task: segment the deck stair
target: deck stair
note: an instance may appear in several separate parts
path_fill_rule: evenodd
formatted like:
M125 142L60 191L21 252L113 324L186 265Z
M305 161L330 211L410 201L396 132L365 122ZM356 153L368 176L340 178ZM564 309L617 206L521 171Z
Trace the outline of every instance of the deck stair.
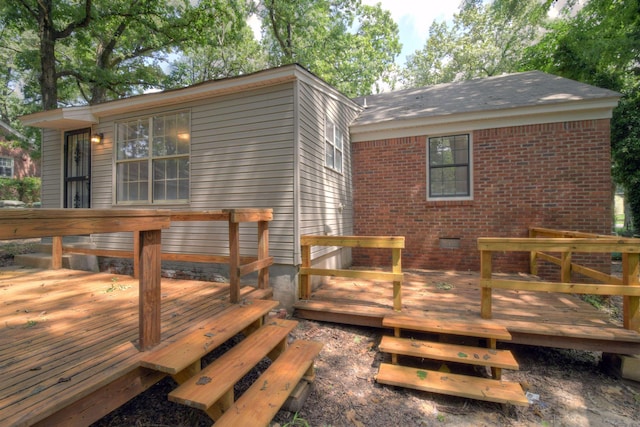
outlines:
M528 402L520 384L503 381L501 377L502 369L519 370L518 363L509 350L497 350L496 345L498 340L507 341L511 339L509 332L503 327L486 321L470 322L448 322L398 313L386 316L383 320L383 325L394 329L394 336L384 336L379 346L380 351L391 354L393 363L382 363L376 379L379 383L480 400L526 406ZM465 365L482 366L491 368L492 378L488 378L403 366L398 363L399 355L444 362L452 362ZM401 336L403 330L434 334L486 339L487 348L473 346L404 338Z
M199 325L187 334L169 343L161 345L147 353L140 362L142 366L172 375L179 386L169 394L169 400L205 411L218 425L267 425L283 405L297 396L306 396L303 390L313 381L313 363L323 344L309 341L297 341L288 345L288 335L297 325L296 321L273 318L264 319L267 314L278 305L277 301L249 300L239 304L234 304L211 319L205 324ZM266 356L274 362L239 399L235 401L234 386ZM201 358L241 332L246 337L205 367L201 369ZM245 415L256 408L262 408L258 414ZM252 422L245 423L240 420L249 415Z

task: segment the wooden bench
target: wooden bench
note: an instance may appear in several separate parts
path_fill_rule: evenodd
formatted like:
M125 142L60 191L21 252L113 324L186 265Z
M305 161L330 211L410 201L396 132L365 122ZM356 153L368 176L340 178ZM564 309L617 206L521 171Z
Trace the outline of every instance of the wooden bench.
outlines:
M291 344L240 398L228 408L215 423L215 427L258 426L267 426L293 391L300 380L304 378L313 379L313 362L321 350L322 344L318 342L298 340Z
M297 325L297 321L278 319L271 319L264 325L203 369L199 374L187 380L169 394L169 400L206 411L213 419L217 419L234 402L234 385L241 379L267 355L273 361L287 348L287 336Z
M201 358L232 337L241 332L249 333L254 331L261 326L263 317L278 306L279 302L270 300L247 300L246 302L234 304L188 334L181 337L174 341L166 342L149 351L141 360L141 366L170 374L179 384L185 381L200 371L200 362Z

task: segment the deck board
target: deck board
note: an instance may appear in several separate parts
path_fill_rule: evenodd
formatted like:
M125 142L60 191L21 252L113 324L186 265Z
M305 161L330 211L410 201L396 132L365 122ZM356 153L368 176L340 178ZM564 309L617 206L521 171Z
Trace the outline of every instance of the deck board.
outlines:
M632 354L640 353L640 334L623 328L621 323L610 319L608 313L598 310L575 295L555 293L494 289L492 304L493 322L505 326L513 336L513 341L522 344L540 345L547 339L550 346L616 352ZM480 321L481 292L478 272L465 272L422 270L405 271L402 289L402 313L424 316L434 319L454 321ZM313 292L309 300L299 302L295 305L296 315L316 320L332 321L382 327L382 317L393 312L393 289L391 283L333 277ZM526 280L528 275L516 275L521 280Z
M129 276L68 270L0 269L0 372L0 426L30 425L47 417L118 379L138 369L143 354L136 347L138 336L138 281ZM162 279L162 339L167 340L198 327L198 323L204 321L229 306L229 284L186 280ZM252 287L243 287L243 296L252 291Z

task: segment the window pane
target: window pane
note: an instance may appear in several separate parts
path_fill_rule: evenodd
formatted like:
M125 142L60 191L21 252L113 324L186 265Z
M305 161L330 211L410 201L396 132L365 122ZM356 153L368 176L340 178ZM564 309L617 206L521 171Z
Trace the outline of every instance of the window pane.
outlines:
M326 166L333 167L334 167L334 154L333 145L328 142L326 142L325 147L326 157L326 161L325 159Z
M147 201L147 193L146 189L148 184L146 162L130 162L120 163L117 165L116 190L116 198L118 202L123 201Z
M432 197L445 197L466 196L470 196L470 146L469 135L457 135L453 136L448 136L429 138L429 195Z
M342 152L338 151L336 151L335 156L335 168L338 172L342 172Z
M117 158L118 160L129 159L135 159L148 157L149 153L149 132L147 120L138 120L119 124L118 127Z

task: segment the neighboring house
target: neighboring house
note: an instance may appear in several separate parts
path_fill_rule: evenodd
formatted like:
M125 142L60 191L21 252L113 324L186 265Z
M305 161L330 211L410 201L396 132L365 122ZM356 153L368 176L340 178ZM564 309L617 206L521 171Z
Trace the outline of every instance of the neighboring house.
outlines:
M406 239L402 259L403 267L435 269L479 270L478 237L526 237L530 226L608 234L612 231L612 196L610 142L610 118L620 94L540 72L534 71L380 94L359 99L365 109L351 126L354 196L355 234L404 235ZM528 253L517 256L495 256L493 271L528 272ZM359 249L353 252L354 263L361 265L382 264L378 253ZM608 271L611 261L600 255L596 265Z
M25 177L39 176L39 164L31 158L27 150L17 146L12 142L15 140L27 140L25 137L6 123L0 120L0 178L6 178L21 179Z
M353 234L351 166L348 126L360 112L360 106L296 64L239 77L209 82L182 89L143 95L93 106L65 108L32 114L23 118L24 124L43 128L42 208L161 208L203 210L234 208L273 208L274 217L269 230L270 252L276 264L269 270L275 297L288 307L293 303L297 293L297 273L301 255L299 242L302 234ZM201 223L183 223L163 232L163 250L174 252L217 254L228 253L226 225L205 226ZM92 240L100 249L131 249L132 240L130 235L95 235ZM314 251L315 258L322 257L330 266L349 265L349 252ZM255 255L257 244L245 238L241 242L243 255ZM193 269L210 278L225 273L224 269L207 270L202 264ZM100 141L91 142L92 135L101 136Z
M288 307L296 300L301 234L406 235L403 267L477 270L479 262L475 239L481 236L524 236L532 225L608 233L612 225L609 140L609 118L619 94L541 73L525 73L372 96L353 102L301 67L292 65L243 76L91 106L65 108L24 116L24 124L43 128L42 207L218 209L252 207L274 208L274 220L270 226L270 252L276 263L270 275L275 297ZM189 223L163 232L163 248L168 251L222 254L226 252L226 229ZM351 252L329 248L312 252L315 265L339 267L351 264ZM132 247L130 235L97 235L92 238L99 248L124 249ZM389 265L389 254L354 249L354 263ZM496 267L521 268L522 260L496 257ZM255 250L255 242L243 241L246 255ZM91 144L92 135L101 139Z

